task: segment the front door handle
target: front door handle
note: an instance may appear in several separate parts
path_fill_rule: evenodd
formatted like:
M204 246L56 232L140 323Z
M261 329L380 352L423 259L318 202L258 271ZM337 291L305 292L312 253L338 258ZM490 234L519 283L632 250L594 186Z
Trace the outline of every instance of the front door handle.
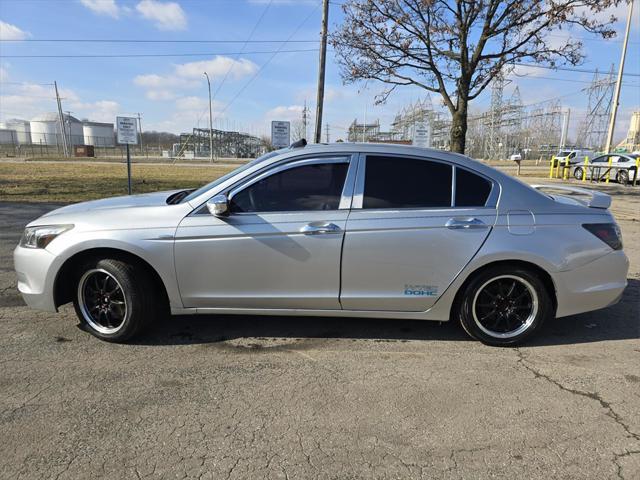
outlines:
M324 222L313 222L303 226L300 230L301 233L308 235L340 233L342 229L334 223Z
M448 229L475 229L486 228L487 226L483 221L477 218L471 217L467 217L465 218L452 218L447 221L445 225Z

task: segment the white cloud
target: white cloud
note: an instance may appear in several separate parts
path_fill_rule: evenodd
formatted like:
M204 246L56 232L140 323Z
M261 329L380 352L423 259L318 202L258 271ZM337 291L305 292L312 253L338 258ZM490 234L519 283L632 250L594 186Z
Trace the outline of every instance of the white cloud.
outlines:
M161 30L184 30L187 26L187 18L185 12L178 3L172 2L163 2L155 0L143 0L136 5L136 10L146 19L154 22L154 25Z
M292 105L288 106L278 106L266 112L265 116L267 119L283 121L295 121L300 120L302 116L302 112L304 107L301 105Z
M113 18L118 18L120 14L120 8L117 4L115 0L80 0L81 4L88 8L94 13L98 15L104 15L109 16Z
M120 110L120 106L118 102L110 100L100 100L95 102L71 102L68 104L69 108L73 111L73 115L79 118L87 118L92 121L105 122L113 123Z
M147 74L135 76L133 80L134 84L147 89L146 97L152 100L171 100L180 96L175 92L200 87L206 80L204 76L205 70L214 82L211 90L215 90L215 80L224 77L228 70L230 79L238 79L254 73L259 68L256 64L247 59L236 60L226 56L217 56L213 59L174 65L172 73L162 75L158 74Z
M27 82L19 85L10 85L3 89L4 95L0 95L0 103L2 107L2 115L7 118L15 117L29 120L38 114L57 111L54 87ZM111 100L83 101L75 91L62 87L59 91L64 111L72 111L72 115L81 118L87 118L94 121L114 122L120 107L116 101Z
M31 35L29 33L22 30L16 26L0 20L0 40L22 40L27 38Z
M202 77L204 72L207 72L210 77L223 77L229 70L229 78L236 79L255 73L258 67L255 63L247 59L242 59L236 60L232 58L223 56L217 56L213 59L186 63L175 67L176 73L181 76L191 78L197 77L198 78Z

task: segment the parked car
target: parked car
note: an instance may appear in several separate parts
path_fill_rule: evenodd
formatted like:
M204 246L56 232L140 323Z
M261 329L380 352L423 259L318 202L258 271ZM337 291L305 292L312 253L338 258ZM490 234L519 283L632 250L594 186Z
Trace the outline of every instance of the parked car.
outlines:
M581 149L579 150L564 150L560 151L555 155L552 158L550 162L554 167L558 164L555 162L560 161L560 165L565 165L568 158L569 162L569 165L574 165L584 163L585 158L593 159L597 154L591 150Z
M292 148L270 153L198 189L136 195L85 202L57 209L28 224L14 255L19 289L28 306L52 312L71 301L86 330L105 341L126 342L169 310L173 314L241 314L394 318L441 321L458 320L470 336L491 345L513 345L528 339L547 320L606 307L618 301L626 285L628 265L619 229L609 209L611 198L606 194L568 187L555 187L586 195L584 199L544 192L545 187L533 188L493 168L457 154L411 146L343 143Z
M594 167L601 165L602 168L596 169L595 176L604 175L608 167L609 159L615 168L610 171L610 179L622 184L626 184L634 181L637 173L636 161L640 156L640 154L628 154L614 153L598 156L589 162L593 167L587 169L586 178L590 180ZM581 180L583 176L584 170L583 166L577 165L574 170L574 178Z

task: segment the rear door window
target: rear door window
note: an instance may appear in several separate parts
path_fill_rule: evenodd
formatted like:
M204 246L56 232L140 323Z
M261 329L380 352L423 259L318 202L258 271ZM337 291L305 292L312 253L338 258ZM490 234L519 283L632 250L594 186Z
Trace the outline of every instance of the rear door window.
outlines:
M441 162L403 157L385 156L367 156L366 165L363 204L363 209L383 209L451 207L452 166Z

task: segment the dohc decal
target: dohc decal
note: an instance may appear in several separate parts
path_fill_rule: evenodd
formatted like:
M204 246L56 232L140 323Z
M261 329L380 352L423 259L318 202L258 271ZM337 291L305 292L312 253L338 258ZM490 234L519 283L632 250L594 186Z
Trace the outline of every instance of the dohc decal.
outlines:
M404 295L413 296L427 296L432 297L438 295L438 287L430 285L419 285L405 284Z

